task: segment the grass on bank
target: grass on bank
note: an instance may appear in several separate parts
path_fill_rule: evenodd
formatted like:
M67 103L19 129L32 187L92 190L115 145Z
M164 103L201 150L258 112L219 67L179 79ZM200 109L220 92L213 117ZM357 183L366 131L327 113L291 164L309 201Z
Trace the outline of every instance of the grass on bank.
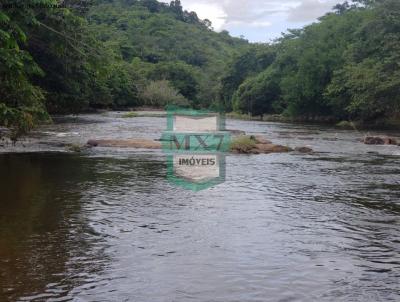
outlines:
M124 114L123 113L122 118L135 118L139 116L138 113L134 112L128 112Z
M233 139L230 146L230 150L233 152L242 153L247 153L256 148L256 140L253 138L249 136L240 136L238 137Z

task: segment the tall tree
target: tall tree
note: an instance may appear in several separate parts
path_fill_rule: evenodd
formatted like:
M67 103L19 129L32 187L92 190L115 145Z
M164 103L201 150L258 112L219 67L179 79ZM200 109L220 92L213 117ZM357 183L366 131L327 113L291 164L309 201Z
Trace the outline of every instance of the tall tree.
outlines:
M31 129L36 122L46 120L48 117L43 103L45 95L43 90L39 87L32 84L30 80L32 76L42 76L44 71L35 63L31 55L25 48L28 38L26 34L27 30L33 26L38 26L37 13L36 7L50 7L58 4L56 0L29 0L27 1L4 1L0 2L0 109L0 125L8 127L12 129L12 138Z

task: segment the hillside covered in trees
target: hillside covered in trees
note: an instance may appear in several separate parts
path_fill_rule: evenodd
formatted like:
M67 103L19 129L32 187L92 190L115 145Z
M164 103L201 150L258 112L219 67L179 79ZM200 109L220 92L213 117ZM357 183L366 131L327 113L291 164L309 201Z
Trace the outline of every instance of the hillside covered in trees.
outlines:
M222 96L228 108L254 115L261 115L267 113L276 113L294 117L302 117L306 119L325 118L329 120L352 120L370 122L380 119L399 118L400 108L400 2L396 0L362 0L336 5L332 12L320 18L318 22L299 30L290 30L274 43L270 45L254 46L237 56L230 65L228 73L222 78Z
M170 104L203 108L213 107L255 115L280 114L311 119L322 117L332 120L355 120L370 121L382 118L397 118L400 110L400 2L396 0L360 0L338 5L317 22L302 29L290 30L274 42L266 44L250 44L245 40L231 37L227 31L214 32L210 20L200 20L195 13L183 10L179 0L167 4L151 0L67 0L61 7L58 0L0 0L0 126L11 128L16 136L49 119L49 113L81 112L90 108L133 108L141 105L160 107Z
M209 20L200 20L194 12L183 11L179 0L167 4L151 0L97 0L89 1L75 0L65 1L62 7L57 0L27 0L7 1L1 0L0 23L0 125L12 128L16 135L27 131L39 122L48 120L48 113L59 113L80 112L89 108L131 108L144 105L161 107L170 103L195 107L208 107L217 105L219 93L219 79L223 74L228 60L249 44L246 40L231 37L227 32L215 33Z

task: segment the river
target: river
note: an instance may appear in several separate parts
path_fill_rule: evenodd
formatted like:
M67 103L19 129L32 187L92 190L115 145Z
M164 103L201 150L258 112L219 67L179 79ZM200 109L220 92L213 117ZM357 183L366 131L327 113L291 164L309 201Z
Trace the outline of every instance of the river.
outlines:
M159 138L166 125L165 117L120 118L118 113L57 117L54 124L41 127L14 146L5 144L0 149L0 301L137 301L141 302L176 301L239 301L400 301L400 146L366 146L359 141L365 133L322 126L227 120L228 128L244 130L249 133L261 133L274 142L291 146L311 146L316 152L312 154L230 155L226 157L226 180L215 187L198 192L189 191L168 182L165 176L167 171L166 156L160 151L95 148L79 154L64 152L63 142L83 144L90 138Z

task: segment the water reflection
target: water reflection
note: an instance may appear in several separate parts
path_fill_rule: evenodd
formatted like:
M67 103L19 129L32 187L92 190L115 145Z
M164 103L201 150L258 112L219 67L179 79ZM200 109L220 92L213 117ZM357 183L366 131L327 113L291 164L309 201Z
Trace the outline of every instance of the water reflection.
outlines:
M0 155L0 249L1 301L13 301L26 296L28 300L43 300L47 297L67 296L69 291L77 285L88 282L89 276L100 273L108 261L103 253L104 247L99 243L104 242L101 235L96 233L87 223L87 219L82 211L81 196L85 183L91 179L91 167L78 158L72 156L45 154L27 154L23 155Z
M200 192L187 191L168 182L166 157L163 153L128 150L96 150L81 156L41 153L0 156L0 301L30 300L37 301L189 301L399 301L400 257L400 158L383 152L372 155L356 144L357 136L347 132L338 134L340 148L331 145L336 134L325 129L318 134L316 127L284 126L277 124L239 122L229 128L252 128L261 133L275 133L282 144L291 128L294 132L292 139L313 136L318 153L312 155L284 154L249 156L230 155L226 157L226 182ZM76 125L66 123L61 126L77 132ZM154 127L162 127L164 120L153 121ZM112 127L105 122L103 126L108 132ZM129 136L126 131L119 136Z

